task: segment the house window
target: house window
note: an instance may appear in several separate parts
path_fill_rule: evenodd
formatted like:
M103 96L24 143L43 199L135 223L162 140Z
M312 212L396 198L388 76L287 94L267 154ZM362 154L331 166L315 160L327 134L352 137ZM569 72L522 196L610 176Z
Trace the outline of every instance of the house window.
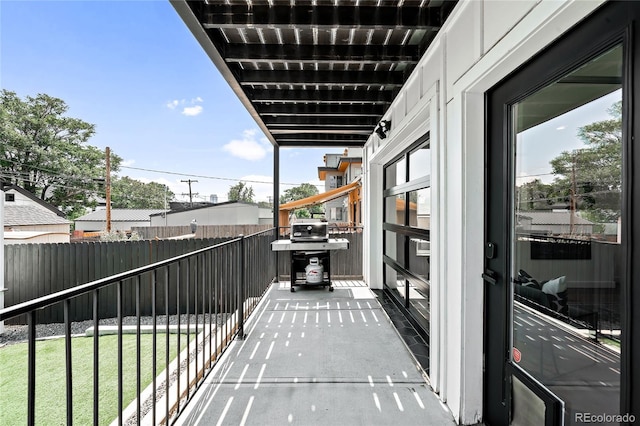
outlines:
M5 196L5 201L8 202L15 202L15 194L11 193L6 193Z
M331 189L335 189L339 187L340 185L338 179L340 178L341 181L341 177L333 175L334 176L330 176L329 183L329 188Z

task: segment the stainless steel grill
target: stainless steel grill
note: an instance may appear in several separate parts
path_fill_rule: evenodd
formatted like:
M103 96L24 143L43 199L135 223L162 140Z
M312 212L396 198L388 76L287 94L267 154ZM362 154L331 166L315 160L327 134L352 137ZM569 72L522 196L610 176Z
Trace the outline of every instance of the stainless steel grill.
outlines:
M328 222L309 222L307 223L295 223L291 225L291 236L290 238L291 242L326 242L329 240L328 227Z
M329 239L327 222L311 221L307 222L299 222L291 224L290 240L277 240L272 243L272 251L289 251L291 266L290 272L291 280L291 291L294 292L294 286L308 285L329 287L330 292L334 290L331 281L330 250L344 250L349 248L349 241L343 238L339 239Z

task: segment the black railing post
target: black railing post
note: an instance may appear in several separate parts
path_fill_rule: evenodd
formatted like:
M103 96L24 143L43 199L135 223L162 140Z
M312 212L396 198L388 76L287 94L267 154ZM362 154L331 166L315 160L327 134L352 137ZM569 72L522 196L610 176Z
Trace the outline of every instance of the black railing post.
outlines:
M98 375L99 367L99 290L95 289L92 293L93 293L92 303L93 307L93 323L94 327L93 346L93 420L94 426L99 426L99 373Z
M152 333L152 397L151 412L152 424L156 424L157 383L157 268L151 273L151 297Z
M28 373L27 422L29 426L35 425L35 408L36 386L36 311L34 309L28 313Z
M240 233L240 283L238 291L239 315L238 335L240 339L245 339L244 328L244 293L246 277L245 268L247 264L246 260L245 245L245 236Z
M117 283L117 298L116 302L117 306L117 329L118 327L117 336L117 391L118 421L118 425L121 426L124 424L123 413L123 389L124 385L123 380L123 280L119 280Z
M142 407L140 395L141 395L141 322L141 277L139 274L136 278L135 294L136 292L136 395L138 396L136 399L136 419L141 420Z
M71 299L67 299L64 301L65 347L65 356L66 360L65 364L66 380L66 402L67 424L73 424L73 396L72 363L72 352L71 329L71 316L70 312L71 306Z
M169 267L168 265L164 267L164 277L165 307L164 305L166 322L165 337L165 369L166 373L165 380L165 424L169 424L170 406L169 400L170 400L169 394L170 386L170 327L170 308L169 293L170 289L169 280L170 277L169 272ZM178 337L180 334L178 330Z

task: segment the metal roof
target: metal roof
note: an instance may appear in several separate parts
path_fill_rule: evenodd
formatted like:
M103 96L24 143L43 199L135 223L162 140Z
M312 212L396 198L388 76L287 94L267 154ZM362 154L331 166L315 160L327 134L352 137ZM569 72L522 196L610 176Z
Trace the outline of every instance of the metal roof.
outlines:
M457 2L444 0L361 0L357 1L321 0L204 0L198 1L170 0L178 13L271 142L277 146L333 147L362 146L370 136Z
M150 221L150 216L165 212L163 209L111 209L111 222L139 222ZM84 215L76 219L76 222L106 222L106 209L99 209Z
M567 225L571 224L571 216L570 211L559 212L543 211L520 211L517 216L521 217L530 218L533 225ZM573 218L574 224L579 225L592 225L595 223L576 215Z

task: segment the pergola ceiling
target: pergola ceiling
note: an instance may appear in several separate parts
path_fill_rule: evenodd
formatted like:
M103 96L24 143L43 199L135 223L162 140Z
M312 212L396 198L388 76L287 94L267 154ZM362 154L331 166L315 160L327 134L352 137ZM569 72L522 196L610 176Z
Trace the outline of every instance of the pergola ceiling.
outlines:
M171 0L176 10L240 99L273 144L280 146L332 147L363 146L458 1L434 0L363 0L359 1L317 0L259 0L195 1Z

